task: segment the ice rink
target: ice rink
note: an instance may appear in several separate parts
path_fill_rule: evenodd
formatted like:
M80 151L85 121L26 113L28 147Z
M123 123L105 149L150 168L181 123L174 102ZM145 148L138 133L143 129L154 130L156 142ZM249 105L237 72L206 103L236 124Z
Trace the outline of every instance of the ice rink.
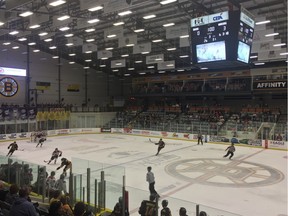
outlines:
M76 135L49 137L42 148L35 148L36 144L26 140L17 141L19 148L25 151L16 151L11 158L15 158L46 166L43 160L49 160L53 151L56 147L63 151L63 156L68 159L77 158L115 165L125 166L126 184L129 192L129 187L149 192L146 180L147 166L151 166L156 179L155 187L162 199L170 200L169 206L173 206L173 198L179 199L223 210L245 216L287 216L287 151L272 150L259 148L236 146L236 151L232 160L223 157L227 145L222 144L206 143L202 146L190 141L164 139L166 146L156 157L157 146L150 142L148 137L114 134L87 134L83 135ZM7 146L12 142L0 142L0 154L5 156L8 152ZM58 158L58 164L47 165L47 172L54 170L61 163ZM195 215L195 209L191 206L185 206L189 216ZM136 206L130 205L130 215L138 215ZM173 216L178 215L179 205L171 209ZM133 193L130 193L129 200L133 201ZM157 142L159 138L151 138L152 141ZM207 211L208 215L214 215Z

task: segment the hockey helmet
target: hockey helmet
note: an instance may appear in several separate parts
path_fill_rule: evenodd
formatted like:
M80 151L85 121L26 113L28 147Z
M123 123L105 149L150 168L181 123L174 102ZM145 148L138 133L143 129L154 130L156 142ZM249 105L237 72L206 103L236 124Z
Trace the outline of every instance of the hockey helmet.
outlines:
M55 151L58 151L58 148L55 148Z
M67 160L66 158L61 158L62 163L63 162Z
M167 200L163 200L162 202L162 206L165 207L169 206L168 205L168 201Z

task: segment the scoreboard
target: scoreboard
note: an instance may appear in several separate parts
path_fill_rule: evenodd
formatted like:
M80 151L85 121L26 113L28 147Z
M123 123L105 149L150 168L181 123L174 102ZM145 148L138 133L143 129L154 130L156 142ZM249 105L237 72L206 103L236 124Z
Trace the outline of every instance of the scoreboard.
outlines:
M223 12L195 18L191 20L191 30L192 60L193 64L197 64L206 65L203 63L211 63L208 65L217 65L214 63L224 63L238 61L248 64L251 47L254 27L254 21L248 16L241 11L226 11Z

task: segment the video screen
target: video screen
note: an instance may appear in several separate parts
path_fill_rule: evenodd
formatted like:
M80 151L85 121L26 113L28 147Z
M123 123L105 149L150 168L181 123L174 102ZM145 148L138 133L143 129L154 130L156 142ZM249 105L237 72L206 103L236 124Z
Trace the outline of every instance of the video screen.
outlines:
M250 46L240 41L238 43L237 59L238 60L242 62L247 63L249 62L250 54Z
M215 61L226 60L226 52L225 41L218 41L220 42L215 42L202 44L196 45L196 49L197 63L210 62Z

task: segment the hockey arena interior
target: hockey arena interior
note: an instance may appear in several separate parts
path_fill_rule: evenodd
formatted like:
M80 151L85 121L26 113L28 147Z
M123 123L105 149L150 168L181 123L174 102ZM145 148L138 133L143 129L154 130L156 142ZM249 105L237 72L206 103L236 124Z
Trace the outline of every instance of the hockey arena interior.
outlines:
M287 123L287 2L274 0L237 1L231 0L23 0L0 0L0 216L137 216L288 216L287 159L288 138Z

